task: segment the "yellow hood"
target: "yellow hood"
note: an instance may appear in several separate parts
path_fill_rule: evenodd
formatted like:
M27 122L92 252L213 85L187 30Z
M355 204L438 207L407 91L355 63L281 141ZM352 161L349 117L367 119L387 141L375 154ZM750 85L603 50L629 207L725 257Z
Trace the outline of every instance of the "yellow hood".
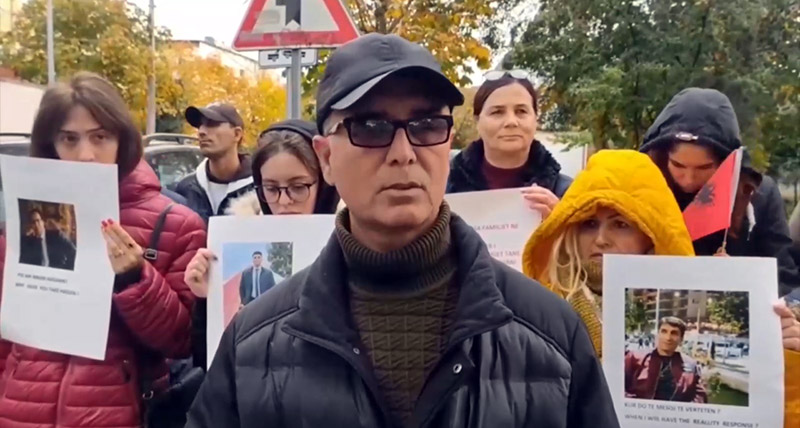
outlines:
M652 239L656 255L694 256L692 243L679 207L661 172L647 155L632 150L603 150L591 157L585 170L579 173L567 192L551 214L534 233L528 241L523 252L523 267L525 274L546 285L545 274L554 242L569 226L583 221L593 216L599 206L607 207L615 210L637 225L639 229Z

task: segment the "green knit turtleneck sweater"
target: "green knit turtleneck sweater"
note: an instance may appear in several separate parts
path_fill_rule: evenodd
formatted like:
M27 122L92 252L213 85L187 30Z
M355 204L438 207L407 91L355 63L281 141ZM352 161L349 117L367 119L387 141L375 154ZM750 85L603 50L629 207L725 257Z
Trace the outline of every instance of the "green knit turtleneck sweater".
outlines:
M436 221L430 230L405 247L386 253L376 252L359 243L350 232L349 212L345 209L337 216L336 233L346 259L351 312L362 341L368 352L379 386L398 425L406 425L427 378L445 350L449 331L453 323L458 295L458 288L455 280L456 260L451 243L449 207L443 203Z

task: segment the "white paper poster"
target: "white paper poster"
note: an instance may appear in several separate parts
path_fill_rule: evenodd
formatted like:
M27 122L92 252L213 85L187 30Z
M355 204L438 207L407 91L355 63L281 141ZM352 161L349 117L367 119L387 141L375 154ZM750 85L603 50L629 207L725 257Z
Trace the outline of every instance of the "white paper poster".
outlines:
M777 298L777 268L775 259L726 257L606 256L604 260L603 321L603 366L622 428L658 428L725 427L778 428L783 426L784 396L784 364L780 322L772 307Z
M254 217L212 217L209 224L208 247L218 258L210 265L209 280L207 339L208 365L212 361L224 330L238 310L286 278L313 263L329 240L334 229L335 215L296 215L286 216L271 215Z
M119 220L117 165L107 165L10 156L0 156L6 218L6 250L0 318L0 335L3 339L44 350L102 360L105 356L109 325L114 276L101 230L101 221L108 219Z
M487 245L492 256L497 259L522 272L521 259L522 251L528 239L541 222L541 215L529 209L525 203L520 189L504 189L500 190L447 194L445 198L451 208L452 212L456 213L479 233Z

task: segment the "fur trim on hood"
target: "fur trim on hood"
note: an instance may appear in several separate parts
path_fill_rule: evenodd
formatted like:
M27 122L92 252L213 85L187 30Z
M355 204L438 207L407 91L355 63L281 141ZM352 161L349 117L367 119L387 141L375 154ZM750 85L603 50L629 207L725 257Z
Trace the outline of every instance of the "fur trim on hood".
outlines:
M259 201L255 191L251 191L231 201L225 212L226 215L243 216L257 216L262 214Z

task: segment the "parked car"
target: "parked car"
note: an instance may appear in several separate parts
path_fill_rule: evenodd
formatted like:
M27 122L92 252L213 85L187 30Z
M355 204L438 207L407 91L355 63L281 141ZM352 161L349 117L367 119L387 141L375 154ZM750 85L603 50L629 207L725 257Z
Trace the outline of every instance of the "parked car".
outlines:
M144 152L144 158L156 173L161 183L164 188L173 189L181 179L195 170L204 157L196 144L197 137L180 134L168 134L160 133L143 136ZM27 156L29 152L30 134L20 133L0 133L0 155ZM0 230L4 229L6 216L2 188L2 184L0 180Z
M145 159L156 173L163 187L173 190L181 179L195 171L197 167L204 158L198 146L196 137L180 134L157 133L145 136L143 140L145 147Z

